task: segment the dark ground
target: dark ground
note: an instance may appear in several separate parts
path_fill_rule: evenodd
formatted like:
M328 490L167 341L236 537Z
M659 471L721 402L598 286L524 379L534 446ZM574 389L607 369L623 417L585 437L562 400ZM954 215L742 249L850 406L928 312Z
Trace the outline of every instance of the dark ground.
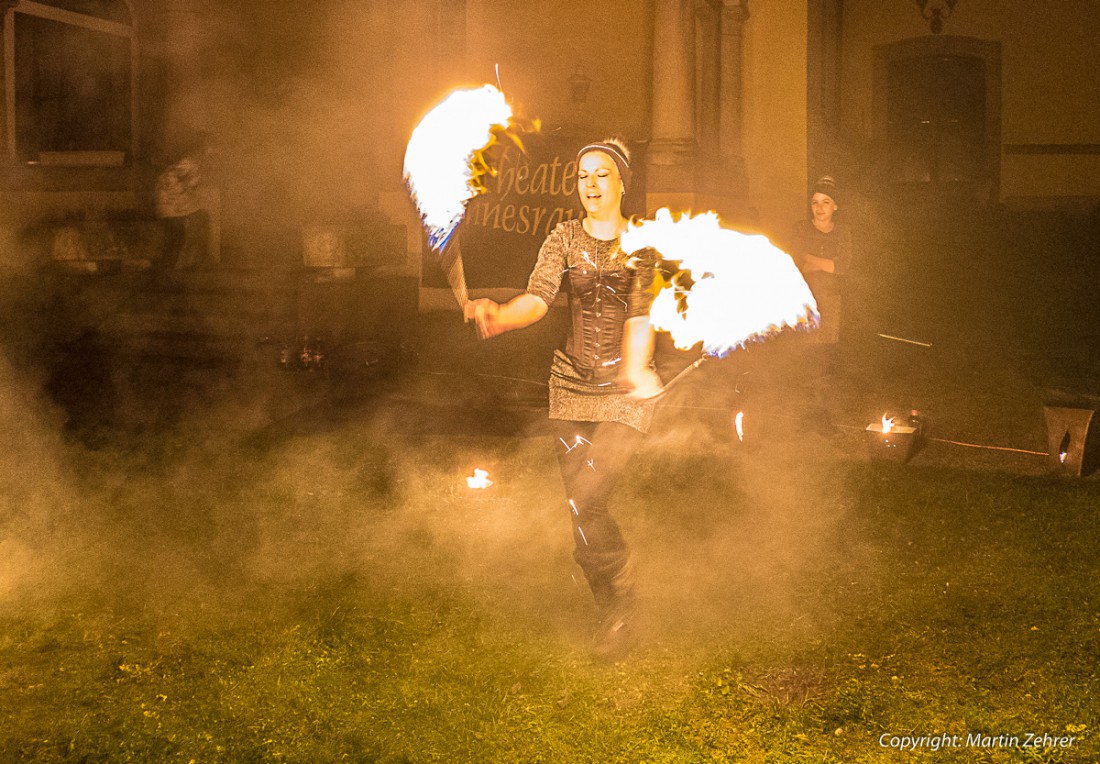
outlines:
M417 315L414 283L364 277L351 284L329 284L292 272L196 274L172 290L148 289L137 276L61 276L47 269L6 273L0 291L4 320L0 328L8 361L26 389L56 409L69 437L92 447L171 430L180 421L210 417L209 427L288 428L339 416L341 407L397 406L407 410L406 427L466 432L471 427L504 435L540 425L549 354L563 331L562 315L522 332L483 343L453 313ZM835 423L854 432L884 413L903 414L918 407L941 438L1045 451L1041 405L1049 387L1073 393L1100 393L1100 225L1095 216L977 209L921 210L866 207L857 229L857 269L850 283L841 379L827 398ZM796 430L810 373L792 338L781 337L693 371L665 402L666 416L693 417L728 434L728 408L760 412L773 432ZM294 356L310 334L325 339L325 368L281 372L277 359L284 344ZM659 363L667 380L695 357L661 342ZM242 415L238 422L216 420L211 412L229 407ZM881 333L928 343L931 348L885 339Z

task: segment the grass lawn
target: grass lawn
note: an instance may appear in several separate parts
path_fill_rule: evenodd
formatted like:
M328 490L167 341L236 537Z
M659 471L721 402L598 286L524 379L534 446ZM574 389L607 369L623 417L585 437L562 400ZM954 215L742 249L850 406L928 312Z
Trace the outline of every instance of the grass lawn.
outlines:
M1096 479L1064 480L997 467L980 469L930 450L904 466L868 462L854 430L831 444L782 439L752 450L703 428L660 428L636 459L635 479L620 494L618 515L635 550L643 589L644 640L634 655L614 666L592 664L585 649L593 610L574 564L550 441L537 433L516 436L435 434L410 428L402 410L348 409L319 415L313 427L204 437L176 432L91 451L27 436L7 458L24 477L0 503L0 762L423 762L865 762L869 761L1080 762L1100 759L1100 605ZM468 490L462 478L483 466L496 484L484 491ZM924 737L914 750L899 751L905 737Z

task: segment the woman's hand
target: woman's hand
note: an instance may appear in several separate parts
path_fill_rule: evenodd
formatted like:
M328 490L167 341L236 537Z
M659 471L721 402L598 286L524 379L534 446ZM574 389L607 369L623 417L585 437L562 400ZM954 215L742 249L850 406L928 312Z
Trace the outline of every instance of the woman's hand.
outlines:
M655 397L663 393L663 384L652 367L655 339L655 331L646 316L637 316L627 320L624 325L623 346L623 367L622 376L631 389L629 396L636 399L646 399Z
M523 328L536 322L546 315L548 308L543 299L529 293L522 293L505 304L500 304L490 299L484 298L467 301L464 311L464 317L467 322L474 321L481 337L486 338L497 336L505 332Z
M664 390L663 382L655 371L647 368L627 375L627 383L632 388L628 394L632 398L642 400L654 398L663 394Z
M500 304L490 299L483 298L467 302L464 311L465 322L474 321L481 338L488 338L499 335L505 331L500 320Z

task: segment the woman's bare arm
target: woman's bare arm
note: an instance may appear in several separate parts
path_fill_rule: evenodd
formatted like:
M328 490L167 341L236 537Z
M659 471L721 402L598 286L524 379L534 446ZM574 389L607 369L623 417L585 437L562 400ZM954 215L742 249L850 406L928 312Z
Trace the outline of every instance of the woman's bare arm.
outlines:
M505 332L523 328L532 325L544 317L549 309L546 302L541 298L529 293L524 293L503 304L484 298L468 302L465 311L465 319L474 321L482 338L494 337Z

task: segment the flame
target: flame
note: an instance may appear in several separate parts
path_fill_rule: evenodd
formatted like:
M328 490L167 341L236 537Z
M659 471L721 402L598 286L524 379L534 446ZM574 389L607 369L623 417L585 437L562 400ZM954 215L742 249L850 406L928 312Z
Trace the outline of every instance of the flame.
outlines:
M881 421L882 431L883 433L887 433L891 432L894 424L894 418L889 418L884 414Z
M479 468L475 468L473 476L466 478L467 486L472 489L485 489L494 484L488 477L488 472Z
M1068 452L1064 451L1059 454L1059 457L1060 463L1064 464L1068 455Z
M649 319L657 329L668 331L677 347L684 350L701 342L706 354L721 356L752 341L762 340L786 327L807 329L816 327L819 320L815 298L790 256L761 235L750 235L722 227L716 212L708 212L696 216L684 215L675 220L668 208L657 211L654 219L631 224L621 238L622 249L633 254L648 247L658 251L664 263L675 263L679 269L669 278L660 277Z
M477 89L455 91L426 114L413 131L407 146L404 162L404 178L427 231L430 246L437 251L442 249L463 217L466 203L485 189L480 178L490 171L482 153L495 142L494 129L508 129L513 112L498 89L489 84Z
M743 442L744 438L743 423L744 414L742 411L738 411L735 416L735 428L739 441Z

